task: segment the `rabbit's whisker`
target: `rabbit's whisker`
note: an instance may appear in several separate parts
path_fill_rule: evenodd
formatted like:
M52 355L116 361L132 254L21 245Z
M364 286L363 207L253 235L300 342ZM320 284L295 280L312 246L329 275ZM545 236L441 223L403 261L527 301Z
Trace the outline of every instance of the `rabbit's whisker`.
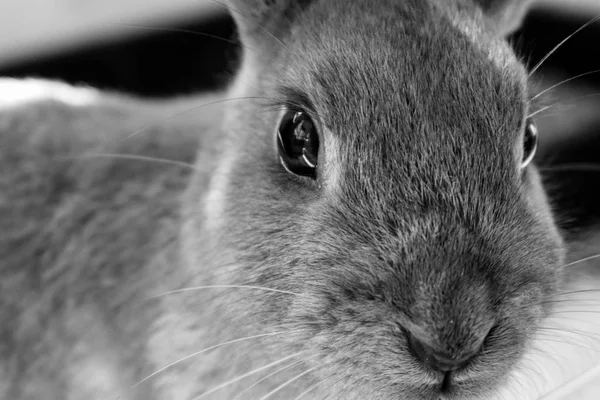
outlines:
M228 289L232 288L241 289L248 289L259 290L278 293L291 295L298 296L298 294L293 292L271 288L258 286L244 285L208 285L204 286L189 287L173 290L154 296L150 297L150 299L158 298L174 294L196 291L207 289Z
M285 331L273 332L254 335L236 339L231 340L214 345L203 349L181 358L157 370L136 383L130 388L132 389L138 386L149 379L170 368L180 363L199 355L223 346L236 343L245 341L264 337L282 335L297 332L287 330Z
M600 304L600 299L594 298L567 298L565 299L551 299L542 301L543 304L555 304L574 303L582 305L594 306ZM563 296L571 295L571 293L559 293L555 295L565 295ZM589 292L594 293L600 291L591 289L590 288Z
M288 356L284 357L276 361L255 369L251 371L236 377L214 387L194 398L194 400L199 400L215 392L232 384L262 371L284 362L288 360L298 356L305 352L299 352Z
M538 347L539 343L537 345L530 347L531 351L535 352L534 356L539 354L539 355L547 357L553 362L557 365L560 365L558 360L564 360L565 356L549 350L547 349L542 349ZM542 377L540 365L536 363L530 358L527 358L533 356L529 353L522 361L519 365L519 368L528 370L537 373L539 377ZM537 371L530 367L527 367L526 364L534 364L535 367L537 367Z
M139 24L123 23L117 23L116 25L124 27L140 29L156 31L188 34L192 35L205 37L214 39L222 41L231 44L242 47L251 51L257 51L249 47L240 42L215 35L203 32L196 31L184 29L149 26Z
M317 368L311 368L301 373L290 379L274 389L270 392L263 396L260 400L265 400L272 396L274 394L285 388L287 386L306 375L315 370Z
M583 310L562 310L560 311L556 311L551 313L550 315L556 315L571 314L575 313L576 314L600 314L600 310L587 310L589 311ZM572 319L574 320L581 321L577 319L576 319Z
M165 118L155 122L156 123L164 123L164 122L178 117L203 108L208 106L215 105L232 101L243 100L271 100L267 97L255 96L245 96L243 97L239 97L224 99L217 100L212 102L202 104L182 111L169 116ZM132 133L122 140L127 140L139 134L152 127L154 124L149 124Z
M261 383L265 381L269 378L277 374L286 370L294 367L301 364L303 362L301 361L297 361L280 368L257 381L250 386L245 389L232 398L231 400L235 400L239 398L245 393L246 393Z
M273 39L285 49L291 52L291 49L282 42L282 41L269 31L251 19L249 20L241 18L240 19L247 23L251 23L252 24L269 36ZM238 15L242 17L247 17L243 13L220 1L216 0L211 0L212 2L222 6L227 10Z
M600 341L600 335L589 332L581 331L581 330L551 327L542 326L538 328L538 332L558 332L572 334L576 335L596 341ZM599 349L596 351L600 351L600 347Z
M543 400L560 399L567 398L567 395L571 395L576 392L578 388L580 388L592 379L600 374L600 365L597 365L579 376L572 379L559 387L554 389L538 398L538 400Z
M110 158L130 160L153 162L158 163L165 164L182 167L192 170L196 169L193 164L183 162L175 160L154 157L132 154L106 153L89 153L76 156L71 156L57 157L57 159L65 160L69 160L103 158Z
M595 70L580 74L570 78L566 79L547 88L538 93L534 96L531 99L531 101L535 100L540 97L549 92L567 83L580 78L590 75L595 74L600 72L600 69L596 70Z
M593 93L586 95L580 96L565 100L566 101L556 103L549 105L543 107L528 115L527 117L530 118L550 109L555 108L566 103L574 102L588 98L600 96L600 93Z
M564 267L568 267L582 263L592 260L600 258L600 254L596 254L594 255L585 257L568 263L563 266Z
M598 289L584 289L568 291L557 293L557 295L571 295L575 294L594 293L600 293L600 288ZM591 300L593 299L588 299Z
M321 380L307 388L307 389L298 395L294 400L300 400L309 393L320 385L324 383L327 379L328 378L325 378Z
M559 318L561 319L559 320L567 322L568 321L572 321L580 323L585 322L587 322L583 320L578 318L577 318L565 316ZM596 322L589 322L591 326L592 325L600 328L600 324ZM565 312L552 314L553 315L563 314L567 314L566 310ZM576 311L570 311L570 313L576 313ZM585 313L585 311L580 311L580 313Z
M600 20L600 15L597 15L568 36L547 53L532 69L529 74L530 78L545 62L552 55L568 41L574 36L589 26Z
M561 344L579 348L589 350L595 352L600 352L600 349L591 347L587 345L566 340L562 336L556 335L546 335L548 336L539 335L538 337L541 341ZM556 354L558 353L553 353L554 357L559 357L565 359L567 356ZM549 351L543 350L538 349L539 352L545 353Z
M552 104L552 105L545 106L528 115L527 118L531 118L539 114L556 106L556 104Z

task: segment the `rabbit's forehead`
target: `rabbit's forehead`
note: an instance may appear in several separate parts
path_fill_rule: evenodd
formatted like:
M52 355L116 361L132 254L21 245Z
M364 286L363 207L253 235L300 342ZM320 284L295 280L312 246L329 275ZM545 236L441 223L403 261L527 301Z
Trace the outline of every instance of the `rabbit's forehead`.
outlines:
M296 49L288 81L296 83L313 101L328 135L335 136L335 143L348 148L339 155L347 155L352 149L363 157L388 157L398 163L413 161L418 157L459 161L464 166L470 165L469 158L492 163L503 157L513 166L518 162L518 147L527 107L525 72L509 48L503 41L489 37L473 22L465 21L458 23L438 15L438 19L427 21L408 27L401 21L397 23L375 18L365 18L355 22L329 20L327 26L307 26L316 37L296 43Z
M518 182L520 145L527 105L525 71L504 42L485 35L474 22L457 23L430 10L421 10L424 21L391 21L383 16L379 18L363 17L355 21L336 21L345 15L329 18L327 26L306 25L314 34L313 39L295 43L297 62L291 61L290 82L298 82L301 89L311 97L323 126L326 165L335 167L336 181L340 183L366 179L372 182L383 180L405 185L419 177L420 191L433 186L454 190L469 185L473 189L473 176L488 176L490 181L482 180L478 186L494 185L498 182ZM303 38L312 36L304 32Z

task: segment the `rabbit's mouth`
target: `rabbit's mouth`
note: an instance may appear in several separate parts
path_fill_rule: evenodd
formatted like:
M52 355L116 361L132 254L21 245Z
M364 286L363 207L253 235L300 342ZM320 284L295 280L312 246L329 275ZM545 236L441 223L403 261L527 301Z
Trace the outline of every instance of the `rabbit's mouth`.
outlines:
M434 393L433 397L437 400L442 400L459 399L463 400L472 398L474 393L479 394L474 398L479 398L484 394L493 392L493 389L500 383L493 379L491 380L487 378L481 380L477 372L477 368L485 369L485 366L477 363L474 358L471 364L466 365L462 368L451 371L436 371L437 379L436 383L429 389Z
M437 386L440 393L445 394L452 393L457 385L462 381L468 380L469 375L468 371L476 359L478 353L483 349L483 345L478 349L474 351L463 351L462 355L457 357L438 351L416 338L413 334L408 333L409 352L429 370L437 376Z
M342 301L339 308L330 303L323 309L306 314L294 314L293 319L308 328L301 336L292 338L295 343L301 343L312 355L306 359L307 368L314 371L316 381L325 380L337 383L331 399L359 399L363 398L396 399L402 393L402 400L476 399L494 392L507 378L517 362L525 352L528 334L523 324L515 325L494 318L468 331L468 324L457 323L449 330L420 336L415 328L409 333L398 320L398 312L377 299L359 298L354 301ZM456 346L444 347L440 338L452 334L456 339L448 339L445 343L454 341Z

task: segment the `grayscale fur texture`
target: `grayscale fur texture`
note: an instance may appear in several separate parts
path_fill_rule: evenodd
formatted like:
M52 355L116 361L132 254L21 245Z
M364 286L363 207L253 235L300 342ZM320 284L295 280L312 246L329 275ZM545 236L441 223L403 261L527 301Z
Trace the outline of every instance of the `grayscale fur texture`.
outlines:
M53 98L0 109L0 398L15 400L115 399L192 400L220 384L279 360L289 367L242 393L253 381L237 380L203 399L259 399L292 378L300 376L269 398L292 399L315 385L303 398L395 400L479 399L500 387L523 354L561 284L566 251L534 165L521 170L524 119L530 111L527 72L503 39L525 12L525 1L476 0L230 0L229 4L247 48L239 75L227 92L160 103L100 92L92 105L73 105ZM282 109L299 98L309 99L322 140L317 181L295 177L280 166L274 137ZM433 347L458 357L484 346L467 368L456 373L453 388L441 394L441 376L420 363L408 350L407 331L417 335ZM245 285L278 290L214 287L173 293L169 291L211 285ZM180 118L169 117L217 99L240 98L195 109ZM225 342L257 335L263 336L224 345L188 358L196 352ZM174 160L180 163L152 162L138 156Z

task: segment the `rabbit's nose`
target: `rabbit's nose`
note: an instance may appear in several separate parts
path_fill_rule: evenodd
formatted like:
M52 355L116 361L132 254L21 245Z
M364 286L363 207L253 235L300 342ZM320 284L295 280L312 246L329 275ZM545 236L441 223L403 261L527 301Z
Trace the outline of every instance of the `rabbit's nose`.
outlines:
M462 368L474 357L478 350L471 351L458 357L454 357L448 354L436 350L419 340L413 335L409 333L408 336L410 349L417 358L432 369L444 373L450 372Z

